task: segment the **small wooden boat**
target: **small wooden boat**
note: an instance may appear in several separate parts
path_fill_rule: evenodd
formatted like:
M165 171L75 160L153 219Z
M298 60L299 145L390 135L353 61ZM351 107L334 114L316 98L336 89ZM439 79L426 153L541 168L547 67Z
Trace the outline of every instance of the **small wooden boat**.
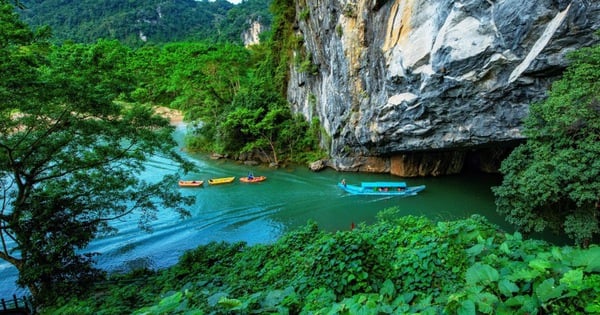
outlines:
M234 181L235 177L224 177L222 178L212 178L208 180L208 183L211 185L216 185L230 183Z
M252 178L246 177L242 177L241 176L240 181L246 183L251 183L260 182L265 180L268 178L265 176L253 176Z
M178 184L179 184L180 187L202 187L204 182L205 181L199 180L179 180Z
M401 196L413 196L427 187L424 185L410 187L404 182L362 182L360 186L347 184L342 179L342 183L338 183L338 187L351 194L358 195L378 195Z

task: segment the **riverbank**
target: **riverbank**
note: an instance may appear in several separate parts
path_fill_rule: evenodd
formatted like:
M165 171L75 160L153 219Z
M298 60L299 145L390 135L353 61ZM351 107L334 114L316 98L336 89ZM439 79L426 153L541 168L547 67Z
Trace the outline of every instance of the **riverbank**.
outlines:
M168 107L161 106L157 106L156 108L155 106L155 112L159 115L165 118L169 119L171 125L176 126L183 124L183 120L184 116L182 112L180 110L168 108Z
M584 249L568 247L559 248L547 242L525 239L518 233L506 233L482 217L477 215L457 220L439 221L420 216L404 216L402 210L396 208L379 212L378 221L335 232L326 232L315 222L305 224L271 243L258 246L237 242L213 242L194 248L182 255L178 262L169 268L113 276L109 282L101 283L87 295L44 310L45 314L84 314L109 313L164 314L192 312L208 313L280 313L306 314L313 313L388 314L411 313L449 314L536 313L597 313L597 287L594 281L599 275L596 261L588 258L598 256L599 247Z

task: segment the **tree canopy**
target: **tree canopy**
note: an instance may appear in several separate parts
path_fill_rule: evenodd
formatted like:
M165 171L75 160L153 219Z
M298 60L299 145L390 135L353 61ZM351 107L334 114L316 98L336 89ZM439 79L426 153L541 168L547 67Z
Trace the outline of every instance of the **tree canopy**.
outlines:
M566 71L562 79L554 83L547 99L543 102L531 104L530 113L525 122L526 143L519 146L502 164L501 171L504 175L502 185L494 188L498 212L504 215L508 221L523 231L528 232L549 229L565 233L579 244L586 245L593 236L600 233L600 130L600 46L582 49L569 55L572 63Z
M112 230L110 221L135 212L139 214L140 227L147 228L159 209L171 208L183 215L189 214L183 206L194 201L177 192L175 174L150 182L142 181L138 176L145 168L144 162L154 156L164 156L178 162L184 171L193 168L173 150L172 128L166 119L156 116L151 107L115 101L133 90L133 78L126 68L131 51L115 41L100 41L94 45L68 44L59 47L48 45L47 29L33 31L18 19L9 0L0 0L0 91L0 258L14 265L19 271L18 284L27 287L38 302L52 300L56 294L66 294L73 290L84 290L90 280L102 274L93 267L93 254L80 254L90 241L101 233Z
M257 20L268 29L272 20L268 9L270 0L247 0L235 5L225 0L209 1L180 0L176 1L146 0L130 1L108 0L88 0L72 1L50 0L43 1L21 0L26 9L19 11L23 17L24 21L33 26L49 25L55 34L51 41L58 43L73 41L81 43L93 43L99 39L115 39L131 47L137 47L147 44L161 44L178 41L200 41L242 43L241 34L250 28L250 23Z

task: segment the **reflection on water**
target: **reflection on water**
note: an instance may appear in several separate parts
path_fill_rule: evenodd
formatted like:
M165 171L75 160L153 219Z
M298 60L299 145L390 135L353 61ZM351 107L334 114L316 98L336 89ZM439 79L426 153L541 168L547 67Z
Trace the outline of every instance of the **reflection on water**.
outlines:
M197 188L179 188L184 194L196 196L196 202L190 210L192 216L181 220L175 212L162 211L153 225L153 233L147 233L139 230L135 218L131 217L113 223L119 230L118 234L105 236L94 241L89 247L89 251L103 253L97 259L99 267L113 271L122 271L140 267L162 268L176 263L183 252L212 241L245 242L252 244L272 242L289 230L304 225L310 220L315 221L322 229L330 231L349 229L352 223L373 223L378 210L397 206L403 214L424 215L435 220L449 220L466 217L475 214L482 214L492 222L509 231L510 227L496 214L490 187L499 184L499 177L495 175L475 174L434 178L407 179L409 185L427 185L426 190L412 197L350 196L335 186L344 177L348 183L358 183L362 181L390 181L403 179L394 176L381 174L340 173L331 170L315 173L311 172L305 167L293 167L276 170L261 166L251 167L229 161L211 160L201 155L186 155L199 166L199 173L187 175L185 179L208 179L214 177L236 176L235 183ZM16 271L4 262L0 262L0 297L6 297L23 291L15 290ZM148 171L142 176L148 180L159 179L163 175L178 171L170 161L157 159L148 163ZM248 184L239 182L237 178L244 176L249 172L269 177L265 182ZM179 129L176 135L181 140L183 131Z

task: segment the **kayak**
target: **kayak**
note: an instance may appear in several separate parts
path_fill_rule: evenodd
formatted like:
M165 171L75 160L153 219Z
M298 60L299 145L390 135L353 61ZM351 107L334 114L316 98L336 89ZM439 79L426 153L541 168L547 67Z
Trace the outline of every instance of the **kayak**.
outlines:
M208 182L210 185L214 185L230 183L234 181L235 177L224 177L222 178L212 178L208 180Z
M178 183L180 187L199 187L203 186L204 181L200 180L179 180L179 183Z
M261 182L267 179L266 176L255 176L251 178L247 177L241 177L240 180L241 182L248 183L252 183Z

